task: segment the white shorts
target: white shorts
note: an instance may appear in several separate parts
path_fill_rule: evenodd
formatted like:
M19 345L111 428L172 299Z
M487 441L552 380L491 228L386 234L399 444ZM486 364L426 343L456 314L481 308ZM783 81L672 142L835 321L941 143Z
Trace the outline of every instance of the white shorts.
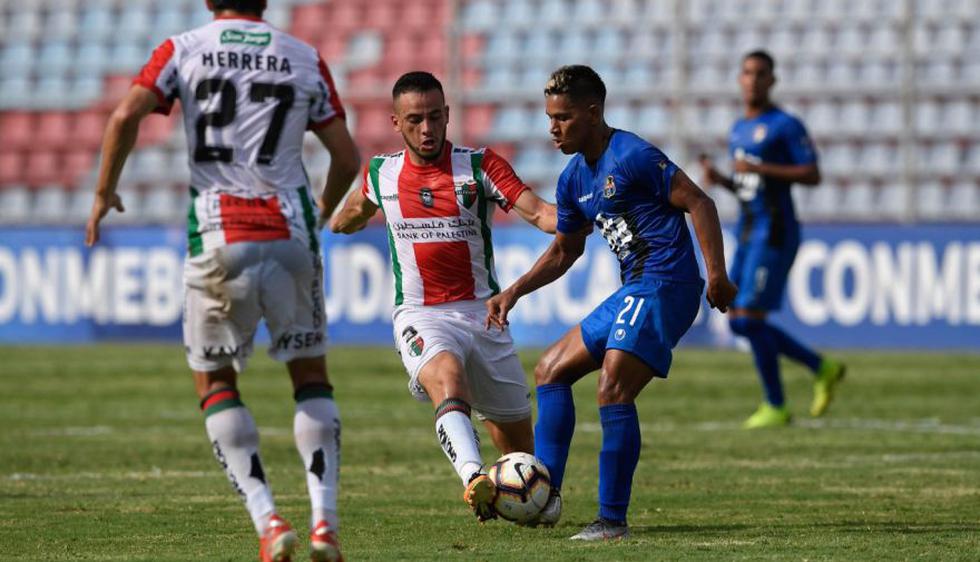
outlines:
M265 242L240 242L221 247L187 259L184 268L185 293L183 323L183 336L188 363L194 371L213 371L230 365L241 373L252 350L254 334L260 319L264 318L271 336L269 355L279 361L324 355L326 351L326 324L322 278L321 256L296 239Z
M530 395L524 370L516 354L509 330L485 329L486 308L482 301L465 301L432 306L396 308L393 316L394 334L397 348L409 376L409 390L416 399L423 401L431 400L417 379L422 367L439 352L447 351L457 356L463 365L466 373L466 381L472 397L472 406L479 418L502 422L522 420L531 416Z

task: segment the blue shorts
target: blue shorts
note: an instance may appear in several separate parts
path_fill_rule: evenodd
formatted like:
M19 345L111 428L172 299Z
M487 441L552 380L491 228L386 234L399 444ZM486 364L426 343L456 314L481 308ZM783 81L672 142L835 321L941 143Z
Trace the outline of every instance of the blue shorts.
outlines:
M688 283L659 280L648 280L625 285L605 300L581 322L581 332L586 347L597 363L601 364L607 349L619 349L637 356L652 369L658 377L666 378L672 359L672 349L691 326L699 310L703 283Z
M781 247L770 246L766 241L741 243L737 250L731 267L730 278L740 288L731 308L765 311L777 310L781 308L790 269L797 253L798 243L789 241Z

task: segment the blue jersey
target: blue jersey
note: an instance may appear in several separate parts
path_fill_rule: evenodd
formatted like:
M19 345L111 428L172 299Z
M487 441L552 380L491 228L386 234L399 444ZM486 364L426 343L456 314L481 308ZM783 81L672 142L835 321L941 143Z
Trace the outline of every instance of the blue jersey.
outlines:
M582 154L576 154L563 171L559 179L556 193L558 221L557 230L563 233L577 232L593 221L620 262L621 279L624 284L645 279L658 279L683 282L701 282L691 239L683 211L669 204L671 181L678 168L660 150L636 135L626 131L614 130L607 147L593 167L589 165Z
M754 118L743 118L736 121L732 128L729 140L729 148L732 158L738 159L743 158L754 163L769 163L787 165L802 165L816 163L817 156L803 124L799 119L776 107L772 107L764 113ZM736 194L740 201L742 210L738 227L740 243L754 242L779 247L787 240L798 239L799 227L790 192L791 183L763 177L754 173L736 173L733 177Z

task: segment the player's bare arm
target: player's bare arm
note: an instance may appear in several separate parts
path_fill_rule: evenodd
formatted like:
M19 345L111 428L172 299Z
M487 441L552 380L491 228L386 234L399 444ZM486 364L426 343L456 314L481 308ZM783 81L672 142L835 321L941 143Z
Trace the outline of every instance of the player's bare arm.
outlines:
M791 165L768 163L753 163L743 159L736 159L734 165L735 173L754 173L777 180L811 186L819 184L822 180L817 163L798 165Z
M723 242L719 218L713 200L707 195L681 170L674 174L671 183L670 204L690 214L705 262L708 280L707 296L709 304L725 313L729 305L736 297L737 287L729 280L725 267Z
M495 326L502 329L508 324L507 314L521 297L551 283L562 276L584 252L586 239L591 230L591 226L578 232L569 234L557 232L553 241L528 272L523 275L508 288L486 302L488 312L487 327Z
M140 122L157 107L158 101L156 95L149 89L137 85L132 87L117 107L109 117L102 147L102 158L93 206L86 228L86 245L91 246L99 241L99 224L112 208L124 213L124 207L116 191L119 178L126 160L136 142Z
M528 189L522 192L516 201L513 208L525 221L546 233L555 234L557 221L556 208L554 204L545 201Z
M354 190L347 199L344 205L338 213L334 215L330 221L330 230L335 233L351 234L364 228L368 221L378 211L378 206L372 202L363 194L361 190Z
M705 183L709 186L714 185L718 185L730 191L734 192L736 188L733 179L719 171L714 165L712 160L705 154L701 154L699 159Z
M313 131L330 154L331 158L325 186L319 201L320 205L319 225L321 226L327 222L355 179L360 168L360 155L343 119L335 119L324 127Z

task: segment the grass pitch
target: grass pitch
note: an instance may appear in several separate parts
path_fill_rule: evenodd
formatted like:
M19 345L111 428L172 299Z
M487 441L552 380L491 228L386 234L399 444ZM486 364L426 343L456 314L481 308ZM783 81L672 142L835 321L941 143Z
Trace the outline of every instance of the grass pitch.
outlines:
M595 516L599 437L594 375L576 385L578 423L564 488L565 514L557 529L531 530L498 521L479 526L460 500L461 486L436 443L430 407L410 399L400 361L391 349L333 349L328 361L344 423L341 494L342 542L348 561L433 560L674 560L687 559L784 560L978 560L980 546L980 356L924 354L846 354L850 373L826 419L809 420L810 380L802 370L788 366L783 373L796 424L786 429L745 432L738 425L758 404L760 392L747 354L683 349L677 353L670 380L651 383L638 402L643 432L643 450L633 489L631 541L581 545L566 540ZM188 373L179 346L102 346L0 349L0 560L255 561L258 544L244 509L212 457ZM291 442L292 399L286 374L258 352L241 382L242 395L262 429L264 463L282 515L292 521L305 541L308 505L301 464ZM497 456L484 438L484 459ZM529 373L536 353L522 355Z

